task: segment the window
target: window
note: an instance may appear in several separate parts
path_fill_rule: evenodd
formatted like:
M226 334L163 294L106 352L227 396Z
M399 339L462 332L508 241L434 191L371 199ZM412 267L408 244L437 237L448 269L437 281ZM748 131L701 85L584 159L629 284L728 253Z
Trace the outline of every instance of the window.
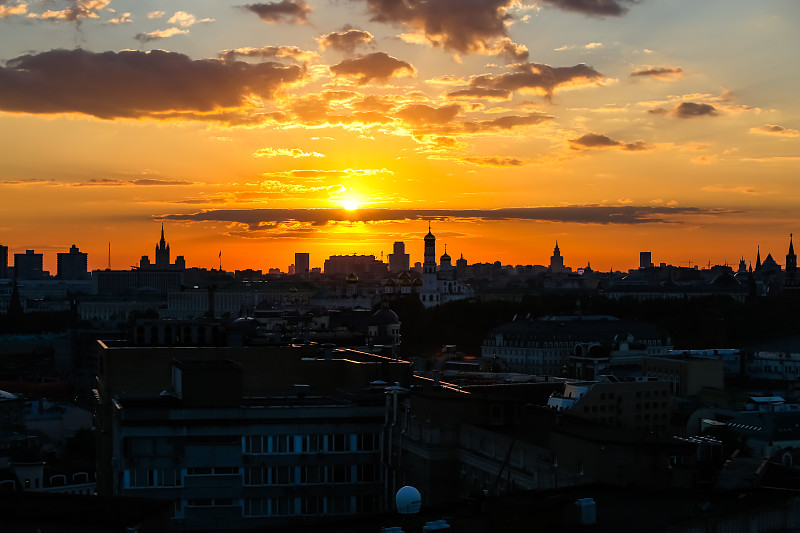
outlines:
M150 487L155 486L154 471L150 469L133 469L127 470L128 476L128 487L133 488Z
M365 434L359 434L357 440L357 447L358 451L374 451L378 450L379 444L379 435L371 433L367 433Z
M262 467L244 468L244 485L264 485L269 483L268 469Z
M161 487L172 487L181 486L181 475L179 469L162 469L157 471L157 485Z

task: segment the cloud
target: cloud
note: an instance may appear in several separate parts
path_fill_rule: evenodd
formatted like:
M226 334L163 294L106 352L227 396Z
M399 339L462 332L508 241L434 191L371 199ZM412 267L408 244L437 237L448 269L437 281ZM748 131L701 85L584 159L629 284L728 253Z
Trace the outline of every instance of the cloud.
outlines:
M604 75L584 64L580 64L570 67L552 67L548 65L535 63L528 63L516 66L512 72L495 75L480 75L470 78L470 84L472 88L496 89L508 91L534 92L543 94L549 97L557 90L565 88L593 85L598 85L606 79Z
M212 59L193 60L182 54L158 50L148 52L132 51L95 53L81 49L57 50L21 56L6 62L6 67L0 67L0 110L36 114L81 113L105 119L146 117L169 118L175 112L209 113L229 109L241 110L252 96L271 100L285 85L300 81L304 71L298 66L284 66L273 63L250 64Z
M552 120L555 117L542 113L530 113L526 115L512 115L500 117L490 120L464 123L464 130L469 133L502 130L510 130L518 127L535 125Z
M22 3L7 6L0 3L0 19L6 18L15 15L24 15L27 11L27 4L23 2Z
M750 133L762 134L789 137L797 137L800 133L798 130L785 128L779 125L768 124L763 126L750 128Z
M198 21L195 16L187 12L183 11L177 11L166 22L170 24L174 24L183 28L191 27L193 25Z
M499 101L507 101L511 99L512 93L510 90L502 89L496 89L476 87L451 92L446 95L448 99L465 99L476 100Z
M570 148L577 150L586 149L609 148L617 148L626 151L642 151L650 148L642 141L636 141L632 143L625 143L620 141L616 141L604 135L593 133L588 133L576 139L569 139Z
M335 76L356 77L359 85L363 85L372 81L385 81L392 77L409 76L416 76L416 71L412 65L404 61L399 60L383 52L378 52L354 59L347 59L329 68Z
M178 27L172 27L164 30L156 30L145 33L138 33L135 37L135 39L143 43L145 43L162 39L171 37L177 35L188 34L189 30L177 28Z
M106 22L106 24L123 24L132 23L131 13L127 12L117 17L111 19Z
M437 108L424 104L410 104L404 106L397 111L396 116L405 122L414 125L444 124L452 121L458 114L461 110L461 106L457 105L450 105Z
M319 226L340 222L362 222L371 223L393 221L434 220L470 220L493 221L521 220L569 223L634 225L653 223L669 223L682 224L688 216L709 215L728 216L731 211L727 210L691 207L645 206L625 205L621 206L574 205L566 206L515 208L450 210L444 209L384 209L378 208L347 211L343 209L219 209L187 214L167 214L155 217L162 220L173 220L203 222L223 222L244 224L252 229L262 229L266 225L296 222Z
M248 47L235 49L225 50L219 54L220 59L233 60L237 57L278 58L276 59L286 58L290 58L303 63L317 60L320 56L316 52L303 50L295 46L267 46L259 48L252 48Z
M666 115L677 118L692 118L706 116L714 116L718 115L717 109L712 105L703 103L687 102L681 102L672 109L656 108L648 110L648 113L658 115Z
M681 67L655 67L649 66L636 69L636 70L629 75L632 77L650 77L665 81L668 81L683 77L683 72Z
M672 115L678 118L691 118L705 116L712 116L717 114L716 108L709 104L689 102L680 102L672 111Z
M106 178L102 179L91 179L81 182L71 184L75 187L98 186L180 186L193 185L193 182L182 180L170 180L150 178L142 178L130 180L113 179Z
M591 16L623 16L629 9L622 4L628 3L632 3L636 0L539 0L544 4L552 6L565 11L571 11L580 13Z
M310 13L311 9L307 3L301 0L283 0L280 2L249 4L241 7L256 14L264 21L270 23L288 22L294 24L305 24Z
M507 11L517 4L516 0L449 0L425 1L365 0L367 7L373 21L406 26L414 32L408 40L415 42L426 42L434 46L464 54L473 53L496 54L495 41L507 36L507 25L514 19Z
M150 19L156 19L161 18L165 15L165 11L152 11L147 13L147 17Z
M41 20L79 22L83 19L88 18L99 18L98 12L109 4L109 0L70 0L71 7L63 10L48 10L40 14L28 13L27 17Z
M701 190L709 192L730 192L742 194L753 195L759 195L758 191L751 187L747 186L734 186L728 185L718 184L716 185L712 185L706 186L701 188Z
M303 150L296 148L292 149L278 148L261 148L252 154L257 157L271 157L286 156L296 158L302 158L309 157L322 158L326 155L316 152L304 152Z
M329 48L350 54L353 53L356 47L368 44L373 42L373 36L370 32L356 29L347 29L340 32L332 32L321 36L318 40L320 49L324 50Z
M504 167L518 167L533 163L531 159L523 159L511 157L503 157L489 156L487 157L466 157L458 159L460 161L471 164L481 166Z

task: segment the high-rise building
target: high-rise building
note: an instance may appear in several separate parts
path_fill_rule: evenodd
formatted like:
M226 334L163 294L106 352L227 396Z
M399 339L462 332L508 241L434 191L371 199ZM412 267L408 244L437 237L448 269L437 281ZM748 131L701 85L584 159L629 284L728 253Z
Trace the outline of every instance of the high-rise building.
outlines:
M405 252L405 246L404 242L399 241L394 243L393 248L393 253L389 255L389 269L391 273L398 273L404 271L408 271L410 268L410 255Z
M43 269L43 254L34 252L34 250L26 250L24 254L20 253L14 255L14 271L17 278L27 280L43 279L45 276Z
M646 252L642 251L644 252L640 252L640 263L639 268L641 269L648 268L652 268L653 266L651 255L651 252Z
M162 225L160 240L155 249L155 265L157 269L168 269L170 265L170 248L165 240L163 223Z
M68 253L57 253L57 278L64 280L82 280L88 278L88 268L87 253L82 252L73 244Z
M8 247L0 244L0 279L6 279L9 277L8 272Z
M550 271L554 273L560 273L566 271L557 241L556 240L555 248L550 260Z
M299 276L304 277L308 277L310 269L310 257L309 253L295 253L294 273Z

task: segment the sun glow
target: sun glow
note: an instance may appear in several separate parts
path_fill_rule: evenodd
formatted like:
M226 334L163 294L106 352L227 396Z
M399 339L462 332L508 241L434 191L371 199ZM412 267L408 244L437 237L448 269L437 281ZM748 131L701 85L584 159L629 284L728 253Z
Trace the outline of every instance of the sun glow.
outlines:
M341 204L344 209L348 211L353 211L358 209L360 205L358 201L349 197L348 199L342 199Z

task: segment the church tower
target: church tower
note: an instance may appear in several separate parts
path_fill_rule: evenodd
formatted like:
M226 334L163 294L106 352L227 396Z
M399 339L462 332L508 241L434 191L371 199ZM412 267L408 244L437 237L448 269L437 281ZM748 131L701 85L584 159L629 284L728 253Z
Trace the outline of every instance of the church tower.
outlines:
M429 232L424 238L424 254L423 273L422 280L423 284L420 293L420 298L426 307L434 306L439 304L439 295L437 277L437 270L435 246L435 236L431 233L430 221L429 224Z
M155 269L166 270L170 268L170 248L165 240L163 223L162 222L161 234L161 238L155 249Z
M797 286L797 257L794 252L792 238L794 234L790 234L790 243L788 252L786 256L785 279L785 285L788 287L792 287Z

